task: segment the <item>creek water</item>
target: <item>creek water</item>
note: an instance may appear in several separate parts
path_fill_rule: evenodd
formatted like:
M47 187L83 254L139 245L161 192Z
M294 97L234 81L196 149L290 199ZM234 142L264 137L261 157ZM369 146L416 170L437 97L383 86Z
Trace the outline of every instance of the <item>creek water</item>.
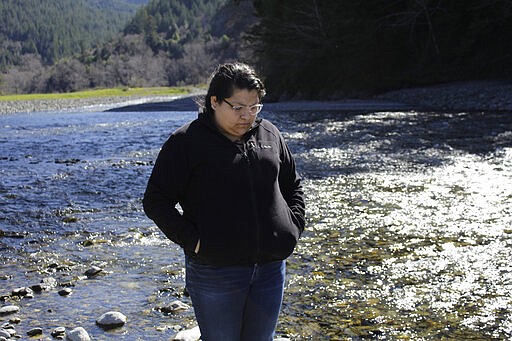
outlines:
M285 297L277 333L295 340L442 339L507 339L512 337L512 131L511 113L350 112L265 112L261 115L276 123L287 140L303 177L307 204L307 227L293 256L289 258ZM176 300L192 305L184 293L183 257L180 248L168 241L142 212L141 197L160 146L172 131L197 115L192 112L107 113L103 112L50 112L0 115L0 295L7 296L15 288L37 284L42 278L51 277L74 290L70 296L57 295L58 288L35 294L33 298L8 298L0 305L17 304L21 321L15 328L21 336L33 327L43 327L43 339L51 339L50 332L54 327L84 327L94 339L155 340L169 339L180 329L195 326L192 309L168 314L161 310ZM104 331L94 321L106 311L120 311L129 318L125 327ZM82 276L93 264L105 270L93 279ZM0 317L2 325L13 315Z

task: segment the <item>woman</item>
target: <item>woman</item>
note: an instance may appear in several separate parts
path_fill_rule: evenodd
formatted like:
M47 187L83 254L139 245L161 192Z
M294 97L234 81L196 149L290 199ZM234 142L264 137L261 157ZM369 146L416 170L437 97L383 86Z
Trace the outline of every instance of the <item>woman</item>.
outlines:
M285 275L285 260L292 252L304 227L305 208L300 178L296 172L294 160L279 130L268 121L257 117L262 108L261 100L265 93L263 84L251 67L241 63L229 63L218 66L212 75L202 110L196 119L175 131L164 144L155 163L143 200L145 212L168 237L184 249L186 262L186 286L191 298L203 341L272 340L282 300ZM182 212L174 207L179 202Z

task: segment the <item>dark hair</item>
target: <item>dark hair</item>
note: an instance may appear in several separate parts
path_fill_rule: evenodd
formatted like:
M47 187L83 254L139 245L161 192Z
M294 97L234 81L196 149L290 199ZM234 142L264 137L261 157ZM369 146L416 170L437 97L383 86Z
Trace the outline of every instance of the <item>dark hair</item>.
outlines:
M210 77L208 90L203 102L202 100L200 104L202 111L208 114L213 114L213 110L211 104L211 97L216 96L217 100L221 101L232 96L235 89L257 90L260 101L263 98L266 92L263 84L252 67L246 64L239 62L234 62L218 65Z

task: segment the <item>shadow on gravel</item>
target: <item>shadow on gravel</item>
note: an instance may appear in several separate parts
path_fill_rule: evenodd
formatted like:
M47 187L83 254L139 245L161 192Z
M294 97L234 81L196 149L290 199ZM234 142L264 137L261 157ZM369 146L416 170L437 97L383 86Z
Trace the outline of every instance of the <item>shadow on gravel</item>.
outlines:
M153 102L131 105L109 109L105 112L150 112L173 111L198 111L198 106L195 101L196 96L189 96L170 101L162 102Z

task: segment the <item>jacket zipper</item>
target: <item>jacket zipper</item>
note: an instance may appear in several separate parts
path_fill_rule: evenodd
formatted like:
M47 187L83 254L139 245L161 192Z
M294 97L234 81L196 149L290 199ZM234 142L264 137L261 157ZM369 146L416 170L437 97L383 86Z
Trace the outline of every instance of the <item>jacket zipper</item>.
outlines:
M244 142L244 150L242 156L246 161L249 180L249 184L251 195L253 211L255 221L256 231L256 248L255 263L257 264L260 254L261 249L260 242L260 226L258 220L257 207L256 203L256 199L254 191L255 187L254 183L253 174L251 168L251 161L249 155L251 150L247 148L249 141Z

